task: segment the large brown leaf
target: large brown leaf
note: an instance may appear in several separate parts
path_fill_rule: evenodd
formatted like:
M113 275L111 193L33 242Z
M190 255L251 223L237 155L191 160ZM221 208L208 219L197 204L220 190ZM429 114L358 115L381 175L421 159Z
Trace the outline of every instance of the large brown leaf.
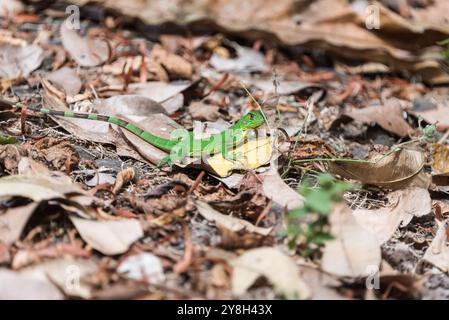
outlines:
M346 162L342 161L335 162L331 162L329 168L330 172L337 174L345 178L350 179L357 180L363 183L373 185L386 187L392 189L400 189L411 186L421 187L427 189L429 183L429 179L422 170L425 163L425 156L423 152L409 149L401 149L400 151L390 154L379 161L375 161L382 155L372 159L372 162Z

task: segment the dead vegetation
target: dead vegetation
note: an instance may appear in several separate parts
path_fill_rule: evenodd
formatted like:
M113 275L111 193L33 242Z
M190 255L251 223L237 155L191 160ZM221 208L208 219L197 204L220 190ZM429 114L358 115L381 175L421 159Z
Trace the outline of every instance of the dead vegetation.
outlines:
M447 1L383 1L374 3L384 24L374 31L365 26L367 1L252 1L242 10L239 1L167 1L163 7L144 0L141 8L130 5L136 1L102 1L85 6L85 1L69 1L81 6L80 30L69 28L64 3L26 5L8 0L0 10L0 88L4 102L0 103L0 166L0 284L0 298L81 299L110 298L133 299L254 299L445 299L449 297L448 201L448 66L444 59L444 46L438 43L449 36ZM154 166L168 154L126 131L106 122L50 116L12 107L18 101L54 110L98 113L120 117L166 139L176 128L195 129L200 137L221 131L251 110L263 109L271 135L259 136L237 148L235 160L217 154L197 164L191 158L170 168ZM177 25L177 34L163 32L166 21ZM367 281L375 276L380 285L372 290ZM213 32L199 32L213 21Z

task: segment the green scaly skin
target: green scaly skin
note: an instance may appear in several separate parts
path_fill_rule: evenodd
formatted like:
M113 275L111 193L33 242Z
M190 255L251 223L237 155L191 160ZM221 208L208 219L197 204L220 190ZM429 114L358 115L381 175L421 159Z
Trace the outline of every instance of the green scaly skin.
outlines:
M171 165L174 162L181 160L187 156L196 157L200 157L204 155L211 155L221 153L224 158L228 158L229 149L236 146L244 140L248 130L257 128L262 125L265 121L264 117L261 111L253 111L248 113L226 130L219 133L203 139L194 139L193 131L181 130L175 132L172 139L168 139L157 136L115 116L110 116L92 113L79 113L68 111L62 111L52 110L35 106L26 106L27 110L60 117L83 119L106 122L116 125L130 132L150 144L158 148L171 154L163 158L157 167L167 164ZM16 103L15 108L22 108L22 103Z

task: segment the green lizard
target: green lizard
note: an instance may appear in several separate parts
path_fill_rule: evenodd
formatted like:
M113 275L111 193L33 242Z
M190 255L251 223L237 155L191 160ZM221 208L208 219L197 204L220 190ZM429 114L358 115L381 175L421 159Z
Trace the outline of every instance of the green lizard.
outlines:
M253 111L248 113L227 129L221 132L202 139L195 139L192 131L188 131L184 129L176 130L172 133L170 139L162 138L140 128L135 125L117 117L92 113L79 113L68 111L62 111L52 110L35 106L26 106L27 110L38 112L45 114L70 118L86 119L90 120L107 122L118 126L132 133L152 145L160 149L170 153L170 155L164 157L158 165L160 167L166 164L171 165L187 156L196 157L200 157L204 155L211 155L221 153L224 158L228 158L229 150L244 140L248 130L257 128L265 122L264 117L261 111ZM22 103L18 102L13 106L19 109L23 107Z

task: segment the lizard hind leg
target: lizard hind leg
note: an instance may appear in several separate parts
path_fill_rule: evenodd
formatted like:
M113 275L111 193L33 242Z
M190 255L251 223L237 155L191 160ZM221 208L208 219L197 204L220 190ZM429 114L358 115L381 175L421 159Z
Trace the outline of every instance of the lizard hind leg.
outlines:
M171 168L173 163L172 163L170 155L166 155L168 156L163 157L161 161L158 163L156 167L158 168L162 168L163 166L168 165L169 165Z
M187 154L187 151L184 144L179 144L172 149L169 155L165 156L158 164L157 167L161 167L165 165L169 165L171 168L174 163L179 162L183 160Z

